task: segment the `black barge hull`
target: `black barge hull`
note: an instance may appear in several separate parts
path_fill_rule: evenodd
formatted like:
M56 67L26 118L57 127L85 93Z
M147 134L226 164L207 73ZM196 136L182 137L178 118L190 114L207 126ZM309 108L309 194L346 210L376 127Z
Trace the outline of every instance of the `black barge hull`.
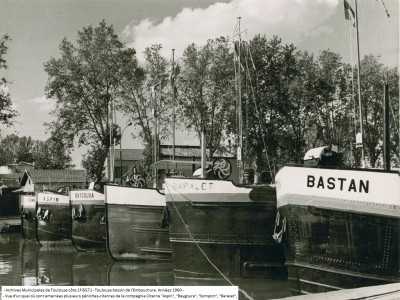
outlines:
M138 188L119 186L105 186L106 204L107 242L107 251L113 259L118 261L149 260L171 260L171 248L169 238L169 230L166 222L165 209L165 196L161 194L156 189Z
M37 236L39 243L43 244L48 242L65 241L70 241L71 237L71 219L69 199L69 195L64 195L52 193L37 193L37 217L38 221Z
M274 277L280 278L287 277L283 246L274 242L272 236L276 213L276 199L275 190L269 186L261 186L249 188L234 186L232 182L228 181L171 178L166 180L166 193L167 205L170 217L170 239L173 250L174 276L178 278L214 279L218 280L223 276L235 278Z
M315 293L400 282L400 263L399 259L400 233L400 178L398 173L361 170L351 170L325 169L286 166L277 175L278 197L278 207L281 223L286 223L282 236L292 293L297 294Z
M26 240L37 240L37 228L36 205L36 196L28 195L20 195L21 211L21 219L22 237Z
M71 239L74 246L78 251L106 251L106 239L105 216L105 199L104 194L93 190L81 190L79 191L71 191L70 194L71 212L72 222L72 232Z

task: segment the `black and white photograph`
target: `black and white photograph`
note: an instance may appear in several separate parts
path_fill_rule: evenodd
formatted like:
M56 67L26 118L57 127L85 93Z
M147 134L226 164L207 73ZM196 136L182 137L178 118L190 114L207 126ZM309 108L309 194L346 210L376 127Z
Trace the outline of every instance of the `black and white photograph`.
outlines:
M252 300L277 299L400 299L400 79L399 0L0 0L0 299L117 299L229 299Z

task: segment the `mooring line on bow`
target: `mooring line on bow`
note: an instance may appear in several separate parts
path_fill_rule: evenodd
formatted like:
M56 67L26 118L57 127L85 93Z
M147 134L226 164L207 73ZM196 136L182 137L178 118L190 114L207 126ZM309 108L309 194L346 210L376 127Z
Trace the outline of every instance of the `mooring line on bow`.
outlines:
M175 210L178 214L179 217L184 225L186 230L189 235L190 238L195 244L199 250L204 256L211 265L231 286L235 286L222 272L211 260L197 242L196 240L185 223L184 220L175 204L175 202L171 193L169 193L171 198L171 201L174 206ZM238 291L240 291L246 298L250 300L254 300L247 292L243 290L238 287ZM190 202L192 203L188 198L181 194L180 195L182 196ZM169 192L169 185L166 183L165 185Z

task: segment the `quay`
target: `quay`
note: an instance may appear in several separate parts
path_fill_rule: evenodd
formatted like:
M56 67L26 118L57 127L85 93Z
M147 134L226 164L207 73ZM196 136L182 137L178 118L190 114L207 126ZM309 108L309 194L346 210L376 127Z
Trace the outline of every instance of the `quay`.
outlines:
M21 231L21 220L19 216L14 216L16 217L0 217L0 233L4 233L19 232Z
M388 284L376 286L372 286L353 289L347 289L329 292L324 293L310 294L298 296L295 296L284 298L290 300L318 300L322 299L327 300L348 299L352 299L354 300L358 299L369 300L375 299L384 300L389 300L400 299L400 283L395 283L391 284Z

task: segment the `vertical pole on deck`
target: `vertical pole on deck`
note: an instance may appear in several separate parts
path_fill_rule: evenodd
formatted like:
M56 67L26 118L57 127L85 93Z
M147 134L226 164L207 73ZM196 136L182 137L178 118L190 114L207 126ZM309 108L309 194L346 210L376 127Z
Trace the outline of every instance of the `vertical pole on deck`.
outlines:
M174 50L176 49L172 49L172 73L171 77L172 93L172 100L173 114L172 135L172 139L173 143L172 148L172 160L175 161L175 113L175 71L174 54Z
M383 129L384 136L383 137L383 166L386 171L390 170L390 116L389 95L389 89L387 81L386 82L386 78L384 83L383 116L383 120L384 124Z
M361 150L361 158L362 166L364 169L366 165L365 160L365 144L364 140L363 121L363 116L361 92L361 79L360 81L361 75L360 55L359 40L359 34L358 19L358 15L357 0L355 0L355 8L356 32L357 42L358 72L358 85L359 107L359 113L360 127L360 131L362 139Z
M201 178L206 178L206 143L205 132L203 128L201 136L201 167L202 173Z

